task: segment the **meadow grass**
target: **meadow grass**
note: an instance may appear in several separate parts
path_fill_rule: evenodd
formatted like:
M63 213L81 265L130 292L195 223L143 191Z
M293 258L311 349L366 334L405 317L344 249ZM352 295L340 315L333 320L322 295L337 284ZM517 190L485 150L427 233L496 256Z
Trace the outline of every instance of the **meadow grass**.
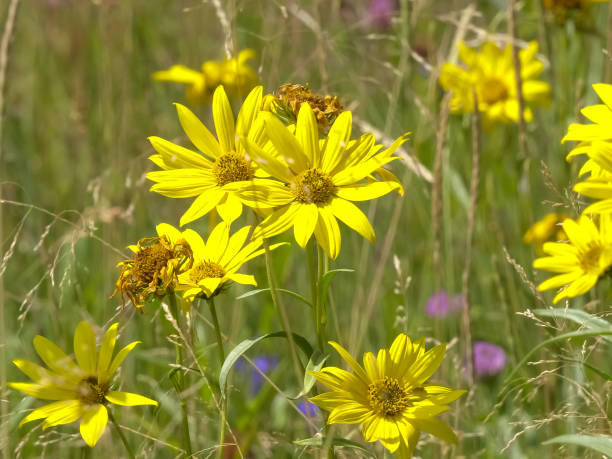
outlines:
M591 450L542 442L567 433L610 433L610 344L596 338L557 342L538 351L526 366L516 367L523 357L545 339L579 328L569 320L534 317L530 310L552 307L552 293L535 293L535 285L547 277L530 268L536 252L521 240L529 225L551 210L576 216L584 204L571 190L579 165L564 161L569 147L559 143L569 124L578 120L580 107L597 103L591 83L611 82L610 38L612 6L597 4L561 25L544 13L539 1L520 2L517 8L518 39L540 41L540 59L547 64L542 78L553 86L550 105L534 109L535 119L526 126L523 148L517 125L500 125L481 131L479 189L471 190L474 133L470 115L450 115L441 108L444 94L437 82L442 62L456 60L456 43L480 44L487 36L509 41L507 1L400 1L389 29L369 24L364 1L212 1L14 0L1 6L5 28L11 5L18 5L6 57L0 161L1 224L0 295L3 310L2 381L23 381L23 375L9 362L18 357L38 361L31 340L40 333L67 350L72 349L72 331L81 319L101 327L120 321L120 343L143 341L119 370L122 387L157 399L161 406L125 408L115 413L138 457L168 458L182 456L181 408L171 376L177 332L159 302L145 306L145 315L110 298L128 245L154 233L157 222L176 224L189 203L151 193L145 174L154 169L148 136L157 135L189 147L171 102L185 102L181 86L151 81L151 73L178 63L193 67L247 47L257 50L255 65L266 94L285 82L306 83L321 93L336 94L355 117L355 129L370 130L386 145L408 130L413 134L400 153L407 158L390 166L405 186L404 197L393 193L362 207L378 234L375 246L342 226L342 251L331 267L356 270L337 274L331 285L327 335L357 355L388 346L400 331L432 343L449 342L447 355L434 381L470 391L442 416L460 436L455 447L426 436L416 453L422 457L602 457ZM296 379L287 342L279 338L260 342L246 354L251 360L260 354L279 359L257 394L250 390L253 366L236 369L230 376L227 443L240 443L243 457L312 457L320 450L292 443L323 430L323 415L308 419L296 407L302 382ZM208 308L203 301L195 307L188 330L184 390L195 457L214 456L218 442L219 399L216 339ZM110 427L94 449L85 446L74 424L43 430L34 423L18 428L19 419L41 403L3 386L1 448L5 457L125 457L122 444ZM226 352L244 339L282 329L268 292L236 299L252 287L234 285L216 301ZM288 233L274 239L290 243L272 252L278 286L311 296L305 253ZM504 373L472 382L465 372L462 348L468 329L472 341L485 340L503 347L508 359ZM424 314L428 298L439 289L465 295L471 315L468 325L458 315L435 319ZM315 341L310 309L295 298L281 295L292 331ZM604 317L610 313L606 280L595 291L556 307L581 309ZM334 426L334 435L362 443L378 458L386 453L380 444L366 444L355 426ZM248 263L261 288L268 288L264 256ZM189 225L204 235L209 233L207 217ZM367 454L350 448L337 448L338 458ZM210 105L195 111L211 127ZM339 357L329 348L328 364L341 365ZM468 223L471 204L477 198L472 228ZM241 457L235 449L227 446L224 457ZM472 243L468 264L465 243Z

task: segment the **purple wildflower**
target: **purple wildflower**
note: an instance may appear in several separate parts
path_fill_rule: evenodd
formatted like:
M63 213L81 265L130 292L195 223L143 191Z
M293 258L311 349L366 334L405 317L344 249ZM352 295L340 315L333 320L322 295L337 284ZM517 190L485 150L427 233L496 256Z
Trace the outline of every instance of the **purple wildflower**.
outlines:
M484 341L476 341L473 347L474 369L476 375L480 377L494 376L502 372L506 364L506 355L503 349L495 344Z
M391 20L396 10L396 0L370 0L368 7L368 22L373 25L382 29L388 29L391 24Z
M250 386L250 392L252 396L256 396L261 389L264 383L264 377L244 359L240 359L236 365L237 370L246 374L250 374L251 383ZM274 370L279 365L278 357L274 356L258 356L253 359L253 364L263 373L267 374Z
M463 298L461 295L457 295L451 298L446 291L440 291L433 294L429 299L426 306L426 312L429 317L444 317L457 312L460 311L463 306Z
M301 401L297 404L298 408L305 416L310 417L316 417L320 411L318 407L314 404L308 401Z

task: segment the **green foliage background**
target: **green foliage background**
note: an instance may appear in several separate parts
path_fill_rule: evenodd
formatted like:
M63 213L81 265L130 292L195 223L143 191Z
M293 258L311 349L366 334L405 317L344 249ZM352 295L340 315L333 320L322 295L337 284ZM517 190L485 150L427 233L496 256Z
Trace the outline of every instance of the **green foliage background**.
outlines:
M189 203L150 193L145 173L155 167L146 158L153 150L145 138L154 134L188 146L171 102L184 100L181 86L151 81L151 72L180 63L197 69L203 60L223 58L225 46L234 52L249 46L259 53L255 65L267 93L285 82L306 83L324 93L336 93L358 120L378 129L377 139L385 143L407 131L414 132L404 151L431 171L440 123L441 90L436 83L441 63L453 58L453 45L461 38L478 45L489 34L508 41L508 9L505 1L402 1L390 29L379 29L368 23L364 1L314 0L303 1L259 0L219 2L231 26L224 31L214 2L191 0L57 0L20 2L8 57L0 158L1 222L2 382L24 380L10 360L19 357L36 361L31 338L40 333L70 351L73 329L81 319L103 327L120 320L122 345L136 339L143 342L124 364L119 378L123 388L159 399L160 408L137 407L114 410L140 457L176 458L181 436L178 399L168 375L175 355L167 336L173 332L158 304L147 305L145 315L120 307L120 299L110 299L126 245L153 234L157 222L176 224ZM547 277L531 271L534 250L521 242L528 226L553 208L574 216L582 205L570 191L578 166L566 163L560 140L583 106L598 103L590 84L610 81L610 10L602 3L559 24L543 11L538 1L527 0L518 11L519 38L539 40L547 69L542 78L553 85L551 105L535 109L535 120L527 126L527 152L520 152L518 126L500 126L482 134L481 175L468 294L472 315L472 338L497 343L509 355L507 373L469 386L462 376L460 317L433 320L425 315L425 304L438 285L453 295L462 291L472 154L471 117L451 115L443 142L443 184L441 271L433 269L432 184L398 160L391 167L405 184L405 196L389 195L364 207L378 235L374 247L343 226L342 250L334 268L355 268L355 273L341 273L333 283L328 335L356 354L388 346L399 332L450 343L446 359L433 380L471 391L444 417L459 434L460 445L454 448L427 437L418 452L422 457L601 457L589 449L541 442L565 433L610 433L610 382L588 367L612 374L609 345L595 338L557 343L537 352L536 364L522 366L509 381L504 378L529 350L549 337L577 329L576 323L557 318L537 320L524 311L550 307L552 294L535 297L530 287ZM323 426L321 416L308 424L285 395L299 392L287 347L279 340L261 343L251 355L277 355L280 366L269 375L276 387L268 384L254 397L249 392L250 371L235 371L232 376L229 421L248 457L309 457L318 451L291 443L311 436ZM6 457L123 457L122 446L110 428L93 451L83 444L75 424L42 431L34 422L18 430L18 421L40 402L3 388L1 446ZM216 300L228 347L254 335L281 330L269 296L262 294L236 300L247 289L235 286ZM192 439L199 458L211 455L217 442L218 410L203 379L189 372ZM305 253L294 243L273 253L280 286L309 296ZM205 305L194 314L192 328L197 356L212 383L218 376L214 334ZM315 340L309 310L296 299L284 296L293 331ZM610 312L606 281L593 293L571 301L568 306L604 316ZM249 264L261 287L267 287L263 257ZM358 429L343 425L335 434L362 442ZM468 28L457 27L467 7L472 7ZM211 129L210 106L196 110ZM381 445L367 445L377 457L384 457ZM191 226L207 235L205 219ZM338 455L362 454L345 448ZM328 363L341 364L333 352ZM291 233L278 238L292 243ZM0 12L6 21L7 1Z

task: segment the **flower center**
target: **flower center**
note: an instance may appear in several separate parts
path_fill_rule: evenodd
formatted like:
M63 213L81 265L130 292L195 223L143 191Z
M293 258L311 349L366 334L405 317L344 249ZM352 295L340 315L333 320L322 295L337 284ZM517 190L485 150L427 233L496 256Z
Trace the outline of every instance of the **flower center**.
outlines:
M173 252L164 244L158 239L154 244L143 248L134 254L134 261L131 274L137 282L144 284L149 284L154 281L161 271L174 256Z
M221 278L225 276L225 272L224 268L217 263L209 261L204 261L197 264L190 270L189 275L191 281L196 284L200 281L206 278Z
M490 78L485 80L482 86L481 96L484 102L488 104L493 104L500 101L505 100L508 96L508 90L506 86L503 82L496 78Z
M385 377L385 378L372 383L368 387L368 398L370 406L377 415L382 416L394 416L402 413L408 407L412 404L409 395L396 378Z
M586 250L580 254L580 264L583 270L586 272L600 271L600 258L602 254L603 250L603 246L595 242L591 242Z
M212 172L216 179L218 186L222 186L228 183L240 181L245 181L252 180L254 176L254 170L253 168L243 155L232 151L224 154L216 160L212 168Z
M308 204L314 203L318 206L322 206L328 203L335 192L336 188L331 177L316 167L305 171L299 174L291 185L291 190L296 200L301 203Z
M106 404L105 395L108 390L108 385L99 385L98 380L96 376L89 376L81 381L77 389L81 400L86 403L93 404Z

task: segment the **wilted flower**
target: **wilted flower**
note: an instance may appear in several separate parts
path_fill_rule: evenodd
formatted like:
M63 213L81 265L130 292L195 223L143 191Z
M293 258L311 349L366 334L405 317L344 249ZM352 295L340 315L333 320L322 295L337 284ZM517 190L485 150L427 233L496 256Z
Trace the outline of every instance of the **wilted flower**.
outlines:
M506 354L502 348L492 343L484 341L476 341L473 346L474 371L477 376L482 377L494 376L502 372L506 364Z
M322 96L317 93L306 86L295 84L287 83L280 86L277 91L277 97L269 95L264 98L263 109L276 113L279 118L288 124L295 124L302 103L307 103L311 108L316 118L320 133L325 131L334 121L343 110L343 108L337 97L328 95Z
M111 379L129 352L140 342L135 341L122 348L113 359L118 323L114 323L107 331L98 352L94 331L87 322L80 322L76 328L74 336L74 352L77 364L57 346L45 337L37 335L33 342L37 353L48 369L24 359L16 359L12 362L25 374L32 379L34 383L12 382L7 385L33 397L45 400L59 400L34 410L21 421L19 425L35 420L44 419L43 430L52 426L67 424L81 419L80 432L83 439L90 447L95 446L105 429L108 420L107 403L125 406L148 405L159 405L155 400L136 394L111 390Z
M125 260L119 263L121 270L113 296L119 292L125 307L125 297L129 298L134 306L139 309L143 307L145 302L150 295L161 298L174 289L179 275L189 269L193 263L193 255L190 247L179 230L164 222L156 227L158 237L140 239L137 245L127 246L134 254L133 259Z
M545 8L553 13L558 23L563 24L565 21L569 12L573 10L580 11L578 10L585 11L593 3L609 2L611 0L543 0L543 4Z
M461 295L457 295L451 298L446 291L440 291L433 294L428 300L426 307L426 312L429 317L444 317L460 311L463 306L463 298Z

